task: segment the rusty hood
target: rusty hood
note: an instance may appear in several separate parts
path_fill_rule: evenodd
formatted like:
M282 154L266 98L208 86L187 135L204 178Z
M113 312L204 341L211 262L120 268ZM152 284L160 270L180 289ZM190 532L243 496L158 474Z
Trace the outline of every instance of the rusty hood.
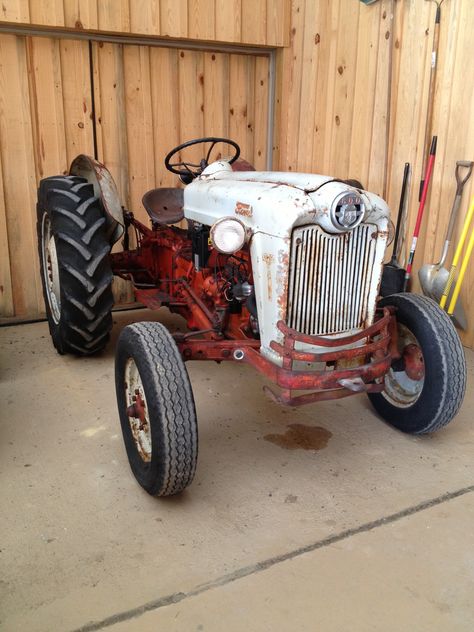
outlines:
M223 217L237 217L254 233L263 233L284 238L289 236L293 227L310 223L317 223L329 232L340 232L335 229L329 218L329 211L333 202L339 194L352 189L349 185L328 176L315 174L282 172L233 172L230 166L223 160L208 166L203 174L186 187L184 194L184 212L186 218L210 226ZM366 211L368 215L373 211L373 200L376 196L358 191L364 200ZM384 208L385 213L389 210Z

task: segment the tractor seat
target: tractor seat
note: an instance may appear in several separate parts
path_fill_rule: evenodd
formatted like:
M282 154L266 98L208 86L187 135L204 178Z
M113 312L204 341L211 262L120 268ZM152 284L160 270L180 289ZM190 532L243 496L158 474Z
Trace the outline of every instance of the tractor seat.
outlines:
M173 188L158 188L149 191L143 196L142 201L143 205L150 217L153 221L162 224L172 224L177 223L184 219L184 213L183 209L184 199L183 189Z

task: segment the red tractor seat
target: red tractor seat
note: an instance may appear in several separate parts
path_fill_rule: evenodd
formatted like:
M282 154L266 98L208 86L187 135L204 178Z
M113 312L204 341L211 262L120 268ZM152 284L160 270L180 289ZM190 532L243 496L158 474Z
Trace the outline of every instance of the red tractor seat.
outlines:
M183 208L184 198L183 189L175 188L158 188L149 191L143 196L142 201L143 205L150 217L153 221L162 224L174 224L179 222L184 219L184 213Z

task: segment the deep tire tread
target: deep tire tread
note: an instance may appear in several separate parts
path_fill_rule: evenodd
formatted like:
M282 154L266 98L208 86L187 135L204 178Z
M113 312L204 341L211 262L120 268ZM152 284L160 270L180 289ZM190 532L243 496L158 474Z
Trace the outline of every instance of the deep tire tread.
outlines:
M151 494L157 496L165 496L179 493L191 483L195 474L198 450L198 437L195 407L192 390L186 368L175 342L165 327L159 323L149 322L142 322L127 326L122 332L118 342L116 354L116 379L117 397L124 438L131 467L139 483ZM144 464L139 457L131 435L129 421L125 412L124 379L124 366L129 357L133 358L138 367L148 403L152 432L152 460L150 464Z
M106 236L106 220L102 206L94 192L93 186L84 179L76 176L55 176L41 180L39 187L37 211L38 223L38 245L41 259L41 232L44 213L49 216L52 231L56 239L61 290L61 318L58 324L54 323L49 308L42 269L43 289L50 330L55 346L60 353L72 353L78 355L89 355L103 349L107 343L112 325L111 310L113 305L112 288L113 277L108 258L111 248Z
M369 398L379 414L387 421L401 430L413 434L423 434L435 432L448 424L457 414L463 401L466 389L467 373L464 351L456 330L449 316L430 298L416 294L402 293L383 298L379 305L393 305L398 308L398 317L416 336L421 346L425 359L425 385L419 398L410 408L399 408L394 406L380 393L369 394Z

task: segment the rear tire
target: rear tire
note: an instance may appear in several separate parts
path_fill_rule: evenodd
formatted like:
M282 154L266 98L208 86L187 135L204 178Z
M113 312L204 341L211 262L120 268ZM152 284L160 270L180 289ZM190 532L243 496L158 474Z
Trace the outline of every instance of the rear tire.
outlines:
M186 368L174 340L166 328L159 323L143 322L127 326L121 333L117 344L115 369L117 402L125 446L131 469L139 484L152 496L166 496L179 493L192 483L196 469L198 450L198 429L192 389Z
M94 194L93 186L83 178L72 176L58 176L42 180L38 191L37 220L38 245L44 298L50 333L55 347L60 354L90 355L100 351L106 346L112 325L111 311L113 300L111 287L113 278L109 258L111 246L106 238L106 218L101 203Z
M369 393L368 397L376 410L386 422L404 432L412 434L422 434L434 432L448 424L458 412L464 397L466 385L466 366L464 352L457 332L452 322L445 312L431 299L421 295L402 293L386 297L379 302L379 306L393 305L397 308L396 315L398 326L398 346L402 358L393 362L391 368L385 378L385 390L380 393ZM417 355L420 350L422 355L421 363ZM410 357L416 360L410 364ZM421 375L414 375L418 369Z

